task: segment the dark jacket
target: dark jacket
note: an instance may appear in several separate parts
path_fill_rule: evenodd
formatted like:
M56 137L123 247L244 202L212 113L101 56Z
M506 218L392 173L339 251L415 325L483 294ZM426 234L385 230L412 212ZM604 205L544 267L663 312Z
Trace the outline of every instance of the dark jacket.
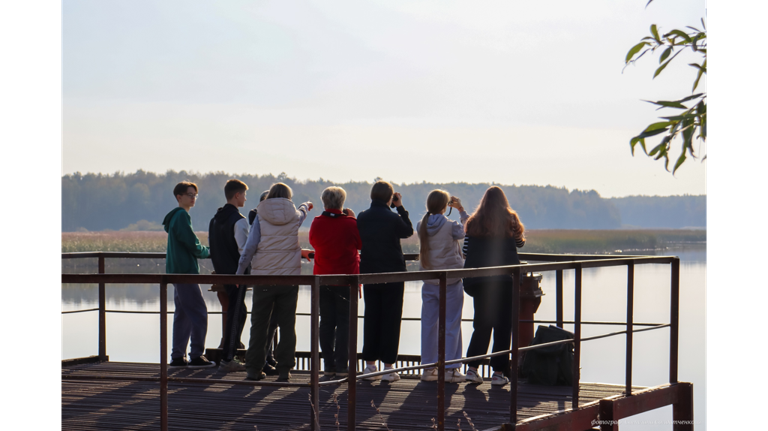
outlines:
M201 244L193 230L189 213L181 207L175 208L166 215L163 221L164 228L168 235L166 254L166 273L199 274L198 258L207 258L209 255L209 248Z
M400 242L400 238L407 238L414 234L413 228L407 212L402 206L397 207L397 213L393 212L386 203L373 200L369 209L362 211L357 218L357 226L362 243L360 266L360 273L370 273L406 271L406 266Z
M209 224L209 236L210 254L214 269L217 274L234 274L237 272L240 255L237 243L234 234L235 224L240 220L245 218L233 204L227 204L218 209L216 214L211 220Z
M464 268L478 268L521 264L517 252L517 242L515 238L511 237L467 237L466 241L468 244ZM471 287L480 283L489 283L494 281L505 282L512 282L512 276L500 275L502 276L480 277L476 277L464 278L463 282L465 287Z

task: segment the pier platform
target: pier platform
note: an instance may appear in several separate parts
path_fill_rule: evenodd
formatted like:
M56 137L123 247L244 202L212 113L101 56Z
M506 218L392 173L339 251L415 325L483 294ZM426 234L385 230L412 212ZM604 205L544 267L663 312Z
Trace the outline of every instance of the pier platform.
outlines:
M144 363L103 362L62 366L62 430L137 430L158 429L160 419L159 384L152 381L126 381L119 378L159 378L159 365ZM170 382L168 404L169 430L309 430L311 418L308 409L310 387L255 387L222 384L206 385ZM357 382L357 430L395 430L430 429L436 410L436 382L422 382L416 377L407 376L397 382L361 381ZM477 430L497 429L509 419L510 386L494 387L487 381L482 384L446 384L446 430L471 430L468 417ZM567 410L571 407L571 387L537 386L521 381L518 391L518 421ZM346 383L338 386L323 386L320 390L320 430L346 429ZM624 386L598 383L580 383L580 407L623 394ZM245 372L224 373L213 368L198 370L169 370L169 377L245 380ZM309 382L309 372L293 371L291 382ZM86 380L70 380L65 376L92 377ZM332 399L336 393L338 404ZM267 381L276 379L268 376Z

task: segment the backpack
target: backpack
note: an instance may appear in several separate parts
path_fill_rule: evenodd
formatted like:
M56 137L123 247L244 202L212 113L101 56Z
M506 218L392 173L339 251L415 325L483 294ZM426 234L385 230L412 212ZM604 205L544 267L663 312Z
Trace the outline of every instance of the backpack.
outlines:
M554 386L555 385L573 385L573 364L574 358L573 343L563 343L525 352L522 368L523 376L527 378L529 383ZM574 334L561 328L552 325L548 326L539 325L531 345L536 345L556 341L574 338Z

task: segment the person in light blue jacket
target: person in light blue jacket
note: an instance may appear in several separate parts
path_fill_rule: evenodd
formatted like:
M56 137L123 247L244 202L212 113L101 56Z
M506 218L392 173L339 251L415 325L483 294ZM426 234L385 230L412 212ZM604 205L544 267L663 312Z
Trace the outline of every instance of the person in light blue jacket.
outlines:
M464 260L460 242L464 237L464 223L469 217L458 198L443 190L433 190L428 196L426 204L427 212L417 226L420 247L419 256L420 270L459 269L464 268ZM422 363L434 363L438 361L439 280L425 280L422 288L421 339L421 355ZM464 298L462 279L448 279L446 293L446 312L445 361L462 358L461 318ZM451 364L446 366L445 382L459 383L465 380L465 376L459 371L461 364ZM421 377L423 381L438 381L438 370L434 367L425 369ZM459 211L461 222L450 220L444 214L450 205Z

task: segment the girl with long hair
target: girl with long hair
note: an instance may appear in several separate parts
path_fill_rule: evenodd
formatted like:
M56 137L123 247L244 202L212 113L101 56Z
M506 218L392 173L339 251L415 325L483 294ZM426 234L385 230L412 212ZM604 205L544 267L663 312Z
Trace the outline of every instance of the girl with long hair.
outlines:
M464 237L464 224L469 217L458 198L443 190L433 190L428 196L426 204L427 212L417 226L418 237L420 246L419 257L420 270L459 269L465 267L460 242ZM421 357L423 363L433 363L438 361L439 280L425 280L422 289L421 336ZM448 279L446 291L445 361L462 358L461 318L463 303L463 285L461 279ZM465 377L459 370L461 364L446 365L445 381L456 383L464 381ZM437 368L426 368L420 378L424 381L438 381ZM446 217L445 213L449 205L459 211L461 222L451 220Z
M502 189L493 185L485 193L478 207L466 223L466 259L464 268L475 268L521 264L516 250L525 244L524 233L525 229L517 214L511 207ZM474 299L474 315L473 332L467 352L467 357L486 355L493 331L493 352L508 350L511 345L511 313L510 306L514 285L511 275L464 278L464 290ZM494 371L491 385L503 386L510 381L504 374L509 370L509 355L491 357L490 364ZM482 383L483 379L476 370L481 361L468 362L466 380L475 383Z

